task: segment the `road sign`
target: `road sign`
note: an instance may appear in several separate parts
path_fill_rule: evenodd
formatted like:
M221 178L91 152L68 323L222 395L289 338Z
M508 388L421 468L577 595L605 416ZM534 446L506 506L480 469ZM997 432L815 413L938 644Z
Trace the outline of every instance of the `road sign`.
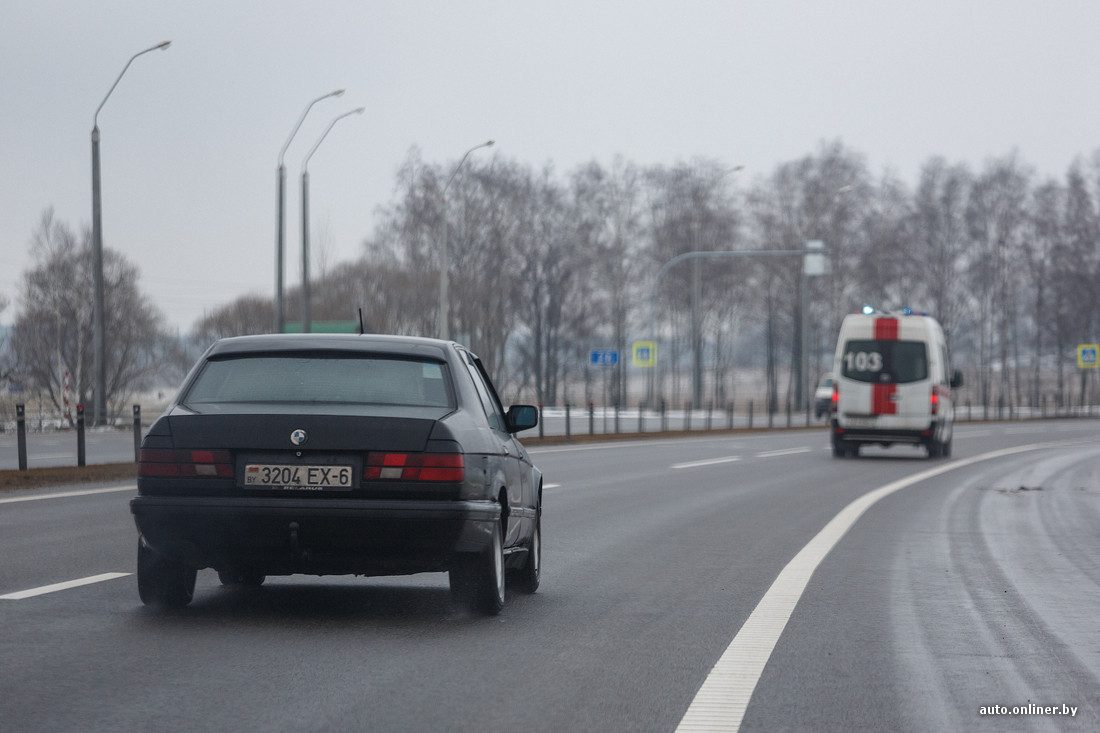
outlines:
M639 367L653 367L656 363L656 344L652 341L638 341L633 343L633 365Z
M1080 344L1077 348L1077 362L1079 368L1095 368L1100 367L1100 360L1097 359L1100 354L1100 345L1096 344Z
M594 366L614 366L618 364L619 354L617 350L611 349L593 349L590 353L590 364Z

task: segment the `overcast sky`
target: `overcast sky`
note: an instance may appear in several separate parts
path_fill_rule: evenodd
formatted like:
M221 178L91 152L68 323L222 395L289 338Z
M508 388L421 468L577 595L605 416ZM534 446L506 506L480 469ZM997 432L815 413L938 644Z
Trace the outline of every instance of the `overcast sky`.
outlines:
M453 164L472 146L492 137L497 145L477 156L497 155L536 167L551 163L561 175L592 159L609 165L617 154L639 165L669 165L703 156L742 166L741 186L836 139L863 155L875 175L890 170L912 184L922 163L935 154L979 169L986 160L1015 151L1043 177L1061 177L1075 158L1100 150L1100 3L1090 1L780 0L731 2L555 0L373 1L227 0L93 1L4 0L0 20L0 290L12 300L0 323L13 323L32 236L45 209L78 230L91 223L91 133L94 112L131 55L167 39L171 48L143 55L132 64L100 113L104 242L141 268L141 286L182 333L205 312L246 293L273 295L277 153L309 101L335 88L347 93L315 105L287 153L287 283L298 283L300 250L299 189L303 158L334 117L362 105L367 111L337 123L309 163L311 217L337 261L355 259L374 224L375 207L391 203L395 173L414 146L427 162Z

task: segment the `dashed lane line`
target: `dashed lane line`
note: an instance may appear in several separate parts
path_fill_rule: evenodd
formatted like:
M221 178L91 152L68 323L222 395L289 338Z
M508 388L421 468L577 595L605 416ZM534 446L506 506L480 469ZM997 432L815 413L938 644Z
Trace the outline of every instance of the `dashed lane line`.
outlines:
M730 456L719 458L693 461L682 463L672 464L669 468L676 469L681 469L701 467L734 462L741 460L741 456Z
M762 458L766 458L784 456L810 452L814 449L807 447L794 447L796 448L791 448L768 451L757 453L755 457Z
M0 498L0 504L25 502L52 499L86 496L99 494L120 492L127 491L136 491L136 484L96 489L80 490L65 492L38 494L27 496L23 496Z
M0 595L0 600L20 600L92 584L128 576L132 573L116 573L106 573L40 587L3 595Z

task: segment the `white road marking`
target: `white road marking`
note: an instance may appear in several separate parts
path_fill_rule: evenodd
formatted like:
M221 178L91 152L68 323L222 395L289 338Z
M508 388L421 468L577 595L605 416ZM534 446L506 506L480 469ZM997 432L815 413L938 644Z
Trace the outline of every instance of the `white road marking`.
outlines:
M6 498L0 498L0 504L24 502L50 499L75 497L126 491L136 491L136 484L96 489L70 491L57 493L39 494Z
M967 459L957 460L888 484L863 495L841 510L782 570L706 678L677 728L678 732L738 730L759 678L812 575L825 557L866 510L883 498L904 488L944 473L980 462L1027 451L1079 442L1035 444L995 451Z
M741 460L741 456L732 456L728 457L703 460L674 464L669 467L675 469L693 468L719 464L735 462Z
M763 458L783 456L811 452L813 448L805 447L798 447L796 448L792 448L768 451L755 454L757 458Z
M131 575L131 573L119 573L106 573L98 575L21 591L0 596L0 600L20 600L46 594L124 577Z
M562 485L554 483L547 483L549 484L544 484L543 488L545 489L549 489L558 488Z

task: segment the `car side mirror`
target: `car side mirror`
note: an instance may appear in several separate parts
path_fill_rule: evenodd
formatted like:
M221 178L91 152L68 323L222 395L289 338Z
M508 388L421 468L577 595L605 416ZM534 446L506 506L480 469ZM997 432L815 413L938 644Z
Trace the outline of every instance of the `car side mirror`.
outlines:
M963 376L960 370L955 370L950 381L950 387L953 389L961 387L963 384Z
M506 416L507 429L509 433L515 433L534 428L538 425L539 414L537 407L530 405L514 405L508 408Z

